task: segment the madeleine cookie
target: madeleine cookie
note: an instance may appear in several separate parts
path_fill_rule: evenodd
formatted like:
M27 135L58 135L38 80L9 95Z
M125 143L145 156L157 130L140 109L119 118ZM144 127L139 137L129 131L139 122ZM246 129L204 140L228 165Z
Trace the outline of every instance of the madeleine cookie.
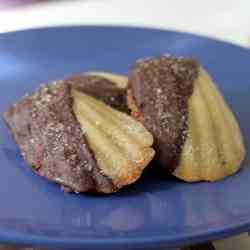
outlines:
M194 60L167 56L162 57L142 60L136 63L130 73L129 78L128 104L132 111L132 115L143 123L154 136L154 144L156 151L156 155L161 165L165 167L177 177L186 181L198 181L202 180L213 181L217 180L234 173L238 170L245 155L245 151L241 133L238 125L232 113L229 109L220 93L209 76Z
M67 191L81 192L90 191L107 193L111 193L126 185L134 182L139 178L143 170L154 155L154 151L151 147L153 139L150 133L138 122L126 114L116 110L102 102L90 96L73 89L70 84L64 81L58 81L42 87L30 96L26 97L10 107L4 115L5 120L11 131L21 151L24 158L35 172L51 181L59 183Z

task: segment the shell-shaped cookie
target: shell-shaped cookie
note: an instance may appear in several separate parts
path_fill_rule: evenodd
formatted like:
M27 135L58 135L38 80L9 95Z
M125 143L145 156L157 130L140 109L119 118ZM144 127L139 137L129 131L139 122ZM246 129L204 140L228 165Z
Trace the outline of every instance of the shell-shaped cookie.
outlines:
M136 181L140 176L143 170L154 156L154 151L151 147L153 143L153 137L144 127L141 123L135 120L126 114L118 111L98 100L90 96L73 89L72 88L73 104L73 109L77 119L78 120L87 139L89 145L94 154L102 173L112 179L112 181L117 188L127 185Z
M245 150L242 135L238 124L234 116L224 99L206 71L200 68L198 76L194 83L193 93L189 100L188 107L188 120L187 137L181 153L180 163L173 174L179 178L189 182L204 180L209 181L214 181L233 174L238 171L245 156Z

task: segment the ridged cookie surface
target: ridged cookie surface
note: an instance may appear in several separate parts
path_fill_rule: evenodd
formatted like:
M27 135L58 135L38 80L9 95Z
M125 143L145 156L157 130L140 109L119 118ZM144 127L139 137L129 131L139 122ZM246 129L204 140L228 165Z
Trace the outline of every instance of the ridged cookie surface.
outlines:
M184 144L179 165L174 172L174 175L187 181L197 181L201 180L214 181L237 172L245 156L245 150L240 129L236 120L233 114L207 72L200 68L198 77L195 81L193 94L189 100L188 105L189 112L188 123L187 138Z
M154 146L156 150L156 155L161 165L166 168L179 178L188 181L198 181L203 180L212 181L217 180L234 173L238 170L245 155L245 151L243 143L242 135L236 120L219 91L207 73L192 59L178 58L168 56L164 56L159 58L142 59L135 64L129 75L128 104L132 111L132 115L143 123L154 136Z

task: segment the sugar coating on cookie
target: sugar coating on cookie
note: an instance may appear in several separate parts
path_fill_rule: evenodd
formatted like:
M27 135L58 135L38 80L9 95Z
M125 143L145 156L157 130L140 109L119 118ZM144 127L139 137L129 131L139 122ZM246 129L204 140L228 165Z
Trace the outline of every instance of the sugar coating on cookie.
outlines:
M162 165L167 166L171 172L177 167L179 160L182 145L185 140L186 135L188 112L188 100L193 91L193 83L197 76L198 72L198 67L195 61L190 59L176 58L167 56L163 56L159 58L148 58L135 63L130 72L129 77L129 85L128 102L133 111L133 115L138 119L142 119L144 124L154 136L154 145L157 151L156 156Z

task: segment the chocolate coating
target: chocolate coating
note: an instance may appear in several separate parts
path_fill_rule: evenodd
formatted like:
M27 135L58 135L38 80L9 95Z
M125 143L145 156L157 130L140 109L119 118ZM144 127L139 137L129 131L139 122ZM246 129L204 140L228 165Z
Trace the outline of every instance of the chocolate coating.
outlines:
M21 151L24 158L36 173L47 178L48 180L59 183L67 191L81 192L88 191L94 191L108 193L113 192L115 188L110 178L102 174L98 166L94 156L81 129L80 125L75 116L72 109L72 101L70 86L63 81L59 81L42 87L33 94L12 105L4 115L5 120L11 131Z
M162 166L167 167L171 172L177 167L181 152L181 148L185 141L188 115L188 100L193 91L193 83L198 74L198 65L193 59L176 58L168 56L163 56L159 58L155 58L139 60L133 67L129 75L129 91L145 126L154 136L154 146L156 150L156 156Z
M118 88L116 84L113 82L101 76L84 74L79 74L68 78L68 79L65 80L74 88L85 93L105 102L105 103L122 112L129 113L129 109L128 109L126 97L127 93L127 89Z

